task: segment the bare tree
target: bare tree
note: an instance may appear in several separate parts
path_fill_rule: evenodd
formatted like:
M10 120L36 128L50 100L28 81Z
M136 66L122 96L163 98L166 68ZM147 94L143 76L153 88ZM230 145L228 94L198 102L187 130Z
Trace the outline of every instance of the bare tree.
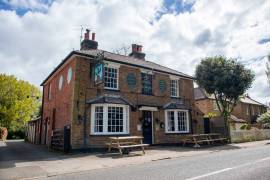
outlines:
M123 44L121 48L114 49L113 52L116 54L123 55L127 56L129 54L130 50L130 46Z

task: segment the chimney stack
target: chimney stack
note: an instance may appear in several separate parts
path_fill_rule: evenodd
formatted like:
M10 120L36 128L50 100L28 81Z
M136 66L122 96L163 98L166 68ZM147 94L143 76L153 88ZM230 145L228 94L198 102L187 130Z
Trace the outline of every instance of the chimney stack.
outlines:
M90 34L90 30L88 29L86 29L86 31L84 35L84 39L81 43L81 47L80 50L92 50L97 49L98 45L98 43L99 42L95 41L95 33L92 33L92 39L90 40L89 38Z
M128 55L130 56L138 59L145 60L145 53L142 52L142 48L143 46L142 45L132 44L132 52Z

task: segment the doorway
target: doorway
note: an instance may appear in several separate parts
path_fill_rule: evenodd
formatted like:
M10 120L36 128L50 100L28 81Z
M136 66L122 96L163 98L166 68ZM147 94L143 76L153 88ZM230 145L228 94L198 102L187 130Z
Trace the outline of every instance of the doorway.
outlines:
M204 118L204 132L205 134L209 134L210 132L210 119L208 118Z
M143 138L144 136L143 142L146 144L152 144L153 142L153 133L152 118L153 120L152 115L152 111L142 111L142 124Z

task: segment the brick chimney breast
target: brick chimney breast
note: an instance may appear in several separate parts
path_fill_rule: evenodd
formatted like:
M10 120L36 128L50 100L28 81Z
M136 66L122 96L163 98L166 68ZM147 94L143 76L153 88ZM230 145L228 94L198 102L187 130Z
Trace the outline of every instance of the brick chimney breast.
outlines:
M91 30L86 29L86 31L84 35L84 39L81 43L81 47L80 50L90 50L97 49L98 47L98 43L99 42L95 41L95 33L92 33L92 37L91 41L89 38L90 34L89 35L90 31Z
M130 56L138 59L145 60L145 53L142 52L142 48L143 46L142 45L132 44L132 52L128 55Z

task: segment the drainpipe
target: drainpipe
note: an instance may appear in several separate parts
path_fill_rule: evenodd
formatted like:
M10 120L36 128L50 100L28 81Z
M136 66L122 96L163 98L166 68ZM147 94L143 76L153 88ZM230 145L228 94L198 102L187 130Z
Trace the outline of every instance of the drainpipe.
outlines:
M42 98L41 113L41 117L39 127L40 125L39 129L40 131L39 136L39 140L38 144L41 144L42 140L42 129L43 119L43 115L44 101L44 86L41 87L43 87L42 94Z

